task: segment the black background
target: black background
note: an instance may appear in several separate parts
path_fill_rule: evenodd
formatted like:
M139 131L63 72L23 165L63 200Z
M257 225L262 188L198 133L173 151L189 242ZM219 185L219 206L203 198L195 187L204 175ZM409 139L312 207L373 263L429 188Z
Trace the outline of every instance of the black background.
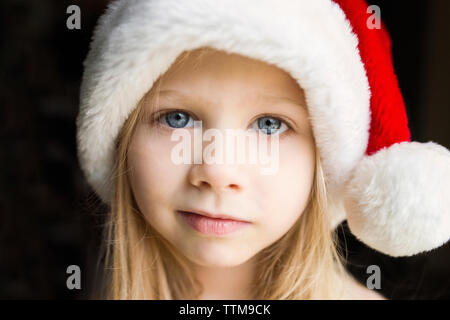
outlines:
M84 180L77 161L75 138L75 120L78 110L80 80L82 73L82 62L86 56L93 28L109 1L67 0L2 0L0 4L1 74L0 111L0 299L86 299L96 278L95 265L100 243L101 224L107 209L94 194ZM414 1L386 1L368 1L381 7L381 15L392 37L394 65L405 101L413 140L424 142L431 140L450 148L450 79L450 53L450 0ZM364 284L367 265L379 265L382 273L381 293L392 299L450 299L450 243L431 252L407 258L392 258L372 250L354 238L344 222L339 233L342 245L347 248L349 262L347 268ZM82 273L82 290L68 290L66 286L66 268L73 264L80 266ZM66 7L76 3L81 9L81 30L68 30L66 26Z

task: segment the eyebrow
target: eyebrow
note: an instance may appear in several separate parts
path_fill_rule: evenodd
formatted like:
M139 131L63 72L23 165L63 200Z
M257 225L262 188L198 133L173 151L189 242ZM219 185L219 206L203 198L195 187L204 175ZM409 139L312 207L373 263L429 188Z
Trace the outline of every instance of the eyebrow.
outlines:
M189 105L202 105L206 106L211 104L211 102L206 100L199 97L192 96L176 90L166 89L164 90L158 91L157 96L160 97L171 100L181 100Z
M202 98L189 95L179 91L169 89L165 89L158 92L158 95L164 98L171 100L182 100L189 105L201 105L205 106L214 104L212 102ZM273 103L282 102L292 105L299 106L306 109L306 106L302 103L286 97L273 96L267 95L258 95L258 99L263 101L272 100Z

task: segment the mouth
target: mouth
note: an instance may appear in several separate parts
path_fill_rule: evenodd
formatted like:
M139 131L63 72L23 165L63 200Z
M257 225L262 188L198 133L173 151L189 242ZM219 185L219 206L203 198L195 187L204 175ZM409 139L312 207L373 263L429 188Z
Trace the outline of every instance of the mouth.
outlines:
M225 235L233 233L251 224L250 222L239 220L232 218L227 218L230 216L224 215L216 215L213 217L202 214L196 212L178 211L177 212L182 218L184 222L197 231L203 234L212 235Z

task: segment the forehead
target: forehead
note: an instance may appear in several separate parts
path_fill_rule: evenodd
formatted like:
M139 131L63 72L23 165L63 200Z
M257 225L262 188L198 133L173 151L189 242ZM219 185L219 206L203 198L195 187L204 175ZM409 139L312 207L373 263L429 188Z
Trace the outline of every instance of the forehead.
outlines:
M192 95L206 96L210 98L212 94L218 99L228 96L238 96L242 99L253 100L264 96L279 97L291 100L300 104L304 104L304 92L295 79L287 72L278 67L259 60L210 48L203 48L183 53L163 76L159 86L160 90L172 90L188 92Z

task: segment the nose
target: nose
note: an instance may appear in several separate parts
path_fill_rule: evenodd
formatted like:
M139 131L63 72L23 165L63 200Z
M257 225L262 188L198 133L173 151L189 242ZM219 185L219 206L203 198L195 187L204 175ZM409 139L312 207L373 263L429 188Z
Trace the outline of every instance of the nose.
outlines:
M222 137L222 144L216 144L214 150L211 155L205 151L208 145L213 142L202 140L200 143L202 147L201 155L202 161L198 163L191 164L189 171L189 180L190 184L200 189L209 189L218 195L230 192L234 193L242 191L247 183L246 180L249 174L247 165L235 161L237 156L238 152L242 152L233 136L227 136L227 129L236 127L234 126L229 126L232 120L228 120L226 116L221 115L212 128L215 128ZM214 154L213 159L208 160L220 160L218 161L207 161L207 154L210 156ZM227 155L234 156L230 163ZM220 152L217 148L223 148Z
M242 191L244 187L243 176L238 170L239 165L214 163L210 164L204 162L200 164L193 164L189 173L189 182L196 187L200 189L210 189L217 194L221 194L231 192L238 192Z

